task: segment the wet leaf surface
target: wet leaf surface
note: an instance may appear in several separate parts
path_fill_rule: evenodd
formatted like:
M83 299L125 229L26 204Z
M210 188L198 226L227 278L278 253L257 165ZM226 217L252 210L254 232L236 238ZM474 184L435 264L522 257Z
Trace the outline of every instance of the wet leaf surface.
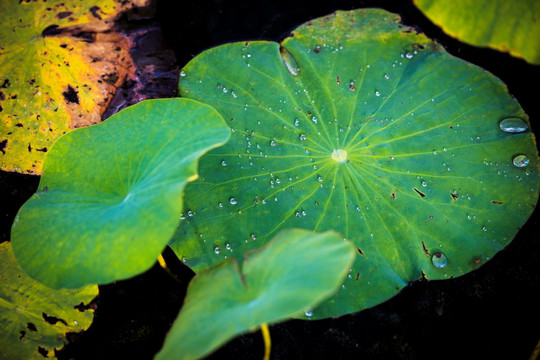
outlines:
M450 55L439 45L399 23L399 17L384 11L370 9L339 13L305 23L280 44L263 41L233 43L211 49L194 58L180 73L180 94L211 104L223 115L234 131L228 145L211 152L201 160L201 178L186 188L185 213L172 245L177 254L197 271L258 246L282 228L299 227L319 231L334 229L356 244L359 252L350 279L346 280L338 300L314 310L314 317L326 317L357 311L387 300L410 282L425 276L429 279L445 279L462 275L479 267L510 242L532 212L538 197L538 155L527 116L502 82L484 70ZM236 251L216 254L214 248L228 242ZM508 119L519 124L510 129Z

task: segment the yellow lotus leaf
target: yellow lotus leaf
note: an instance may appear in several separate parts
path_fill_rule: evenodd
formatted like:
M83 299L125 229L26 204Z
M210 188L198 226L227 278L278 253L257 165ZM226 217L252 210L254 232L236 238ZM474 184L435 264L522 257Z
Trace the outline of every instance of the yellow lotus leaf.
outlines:
M96 0L91 2L82 0L71 1L57 0L47 1L5 0L0 2L0 13L10 15L4 17L0 26L0 170L34 174L40 174L44 157L56 139L72 129L98 123L117 87L132 73L134 67L129 53L130 45L128 38L113 30L114 22L121 13L131 8L148 5L149 0Z

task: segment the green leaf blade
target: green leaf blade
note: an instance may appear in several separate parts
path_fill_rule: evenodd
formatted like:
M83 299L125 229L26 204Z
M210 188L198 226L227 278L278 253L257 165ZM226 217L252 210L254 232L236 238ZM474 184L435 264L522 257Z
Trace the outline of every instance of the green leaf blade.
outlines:
M152 265L174 232L182 206L182 194L185 184L197 177L197 160L203 153L227 141L229 132L220 115L208 106L187 99L148 100L124 110L102 124L71 132L56 143L46 161L38 192L20 210L12 231L14 251L23 267L29 274L52 287L76 287L90 283L103 283L132 276L147 269Z
M335 230L356 245L360 254L353 267L352 281L347 280L336 301L323 303L314 316L327 317L361 310L391 297L407 284L425 275L432 280L459 276L475 269L508 244L530 215L538 199L539 160L534 137L530 130L527 116L502 82L487 72L448 54L437 44L397 23L394 15L381 10L344 12L314 20L299 28L280 45L264 42L226 44L203 53L186 65L179 87L181 94L211 104L225 117L234 132L228 145L211 152L201 160L201 180L186 187L186 207L194 214L184 220L170 245L196 271L259 246L283 228L296 227L318 231ZM503 131L499 124L506 118L516 118L526 129L517 133ZM281 57L285 48L298 70L291 73ZM514 166L514 158L523 153L529 161L525 167ZM448 261L445 267L439 268L432 263L441 252ZM213 250L227 243L235 250L217 253Z
M477 46L486 46L504 52L508 52L512 55L523 59L532 64L540 65L540 45L537 39L540 34L540 26L537 20L540 13L540 3L534 0L519 0L511 2L501 1L459 1L453 2L450 8L448 2L435 0L415 0L415 5L433 22L444 30L449 35L467 43Z
M193 359L202 357L236 335L254 329L264 323L272 323L298 315L334 293L347 273L355 257L354 248L339 235L333 232L318 234L298 229L281 231L276 237L263 248L246 256L241 269L235 260L227 260L212 268L197 275L190 284L184 305L167 338L163 348L155 359Z

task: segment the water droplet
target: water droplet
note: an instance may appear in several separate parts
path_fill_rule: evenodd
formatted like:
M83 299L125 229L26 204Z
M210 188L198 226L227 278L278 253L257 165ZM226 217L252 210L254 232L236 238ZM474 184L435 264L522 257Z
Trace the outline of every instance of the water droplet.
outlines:
M214 253L217 254L221 253L220 252L220 248L219 247L215 247L214 249Z
M427 182L424 181L420 184L424 187L427 187L428 183L427 185Z
M305 316L309 317L313 316L313 311L311 310L306 310L305 312Z
M412 59L413 58L413 54L409 53L406 53L405 56L407 59Z
M528 128L528 126L526 122L519 118L506 118L501 121L499 125L500 125L501 130L508 133L518 133L525 132Z
M228 163L224 160L222 160L221 163L222 166L226 166L227 164Z
M234 205L237 204L237 200L233 197L232 196L229 200L230 204Z
M375 94L378 98L380 95L381 95L379 91L376 91Z
M303 141L307 139L307 136L303 134L302 133L299 137L299 139Z
M190 210L187 212L187 216L192 217L194 214L194 212Z
M516 156L513 159L513 164L517 167L525 167L529 164L530 160L529 159L526 155L521 154Z
M185 77L186 75L185 71L181 71L180 74L181 77Z
M273 139L270 143L271 146L276 146L276 143Z
M299 119L295 119L294 126L298 127L300 124L300 123Z
M435 253L434 253L431 260L434 267L440 269L445 268L448 264L448 260L446 256L442 253L441 252L437 252Z
M280 47L280 54L285 65L289 73L293 76L297 76L300 70L300 69L292 55L284 47Z
M228 251L232 251L232 248L230 244L228 242L226 245L226 248Z
M316 124L318 123L318 118L316 117L312 117L312 121Z

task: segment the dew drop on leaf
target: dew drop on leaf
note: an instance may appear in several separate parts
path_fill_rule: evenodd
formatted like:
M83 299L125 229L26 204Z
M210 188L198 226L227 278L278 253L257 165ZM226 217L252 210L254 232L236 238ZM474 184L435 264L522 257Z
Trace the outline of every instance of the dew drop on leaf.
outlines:
M517 167L525 167L529 164L530 160L529 159L526 155L521 154L516 156L513 159L513 164Z
M434 253L431 259L434 267L440 269L445 268L448 264L448 260L446 256L442 253L441 252L437 252L435 253Z
M525 132L528 128L528 126L526 122L519 118L506 118L501 121L499 125L500 125L501 130L508 133L518 133Z

